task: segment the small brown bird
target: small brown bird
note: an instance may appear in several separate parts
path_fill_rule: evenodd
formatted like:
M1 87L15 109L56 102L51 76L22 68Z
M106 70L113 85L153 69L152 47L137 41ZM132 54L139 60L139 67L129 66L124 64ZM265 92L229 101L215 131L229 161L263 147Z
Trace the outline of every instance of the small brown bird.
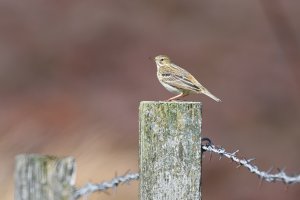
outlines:
M189 72L182 68L176 65L171 62L170 58L164 55L158 55L160 56L156 56L154 60L157 66L157 75L158 79L163 86L169 91L178 95L172 97L167 100L168 101L176 100L182 97L186 96L190 94L201 94L201 93L206 95L218 102L221 102L221 100L212 94L193 77Z

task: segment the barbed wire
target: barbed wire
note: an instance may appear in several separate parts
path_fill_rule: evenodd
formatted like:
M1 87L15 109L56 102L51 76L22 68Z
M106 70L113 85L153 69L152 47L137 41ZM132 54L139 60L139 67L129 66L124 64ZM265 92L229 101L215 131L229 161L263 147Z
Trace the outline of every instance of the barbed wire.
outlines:
M88 183L84 186L81 188L77 190L75 190L74 197L75 199L79 199L81 197L86 196L94 192L99 192L104 191L108 189L117 187L120 184L128 183L131 181L140 179L139 178L139 174L137 173L125 173L124 175L120 176L118 176L109 181L107 181L100 183L96 184Z
M251 163L251 162L255 160L254 158L249 159L241 158L237 158L237 154L239 150L231 153L226 151L224 148L215 146L211 141L211 140L207 138L203 138L201 142L206 143L201 145L203 152L209 152L219 154L220 158L225 157L236 163L240 167L244 167L252 173L257 175L260 179L269 182L282 182L285 184L293 184L300 183L300 175L288 176L283 169L278 169L278 172L272 174L273 169L266 171L260 171L257 166ZM75 199L79 199L81 197L86 196L94 192L99 192L104 191L111 188L115 188L121 184L128 183L131 181L139 179L139 173L125 173L124 175L115 177L109 181L104 182L96 184L88 183L80 189L75 190L74 197Z
M238 150L236 151L231 153L226 151L223 147L218 147L209 142L207 144L203 145L202 146L202 150L218 154L221 158L225 156L227 158L238 164L238 167L242 166L249 170L250 172L255 174L262 180L264 180L268 182L282 182L286 184L293 184L300 183L300 175L289 176L285 173L284 169L276 169L279 171L276 173L271 173L273 170L273 168L267 171L260 171L257 166L251 163L251 162L255 160L255 158L248 159L242 158L242 159L237 157L236 154L240 151Z

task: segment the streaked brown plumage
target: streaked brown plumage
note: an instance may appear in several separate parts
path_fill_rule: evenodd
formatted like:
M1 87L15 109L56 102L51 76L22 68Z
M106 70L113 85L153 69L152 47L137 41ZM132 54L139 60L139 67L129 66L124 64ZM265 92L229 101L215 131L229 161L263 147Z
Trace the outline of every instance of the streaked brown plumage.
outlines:
M158 79L163 86L170 92L178 94L178 95L168 99L167 101L175 100L193 93L196 94L201 94L201 93L206 95L218 102L222 101L221 100L212 94L203 86L187 71L171 62L170 58L164 55L160 55L155 57L155 62L157 66L157 75Z

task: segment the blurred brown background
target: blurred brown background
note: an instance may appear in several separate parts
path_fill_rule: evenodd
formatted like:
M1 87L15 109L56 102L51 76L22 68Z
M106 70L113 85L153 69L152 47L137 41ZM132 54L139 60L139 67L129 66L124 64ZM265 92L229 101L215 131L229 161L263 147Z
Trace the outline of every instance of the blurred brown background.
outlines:
M165 1L102 1L89 0L57 1L35 0L20 1L14 0L1 0L0 5L0 146L0 198L6 200L13 199L13 178L14 156L20 153L38 153L62 156L71 155L77 159L78 170L76 185L79 187L88 182L98 182L109 179L128 170L138 171L138 105L141 100L163 100L173 96L159 84L156 75L156 65L147 57L159 54L167 54L179 65L184 66L205 86L224 102L218 103L202 95L190 96L186 100L203 101L203 134L230 151L240 149L240 157L257 158L255 162L262 170L267 170L271 167L285 167L287 172L300 173L299 145L300 135L300 73L299 66L300 1L284 0L265 0L243 1L239 0ZM238 169L226 159L219 161L215 155L210 163L206 155L203 165L203 199L208 200L229 199L227 200L299 199L300 185L290 186L287 191L282 183L269 184L264 182L259 188L259 178L242 168ZM92 195L90 199L138 199L138 181L119 187L109 195L104 193Z

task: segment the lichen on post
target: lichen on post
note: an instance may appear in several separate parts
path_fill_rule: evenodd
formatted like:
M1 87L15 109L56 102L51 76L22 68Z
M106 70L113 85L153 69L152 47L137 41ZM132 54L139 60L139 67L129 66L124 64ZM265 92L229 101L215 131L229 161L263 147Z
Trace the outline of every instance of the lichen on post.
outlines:
M139 154L140 176L140 200L172 200L176 199L185 200L197 200L201 199L201 192L200 188L201 178L201 108L202 106L200 102L141 102L139 109Z

